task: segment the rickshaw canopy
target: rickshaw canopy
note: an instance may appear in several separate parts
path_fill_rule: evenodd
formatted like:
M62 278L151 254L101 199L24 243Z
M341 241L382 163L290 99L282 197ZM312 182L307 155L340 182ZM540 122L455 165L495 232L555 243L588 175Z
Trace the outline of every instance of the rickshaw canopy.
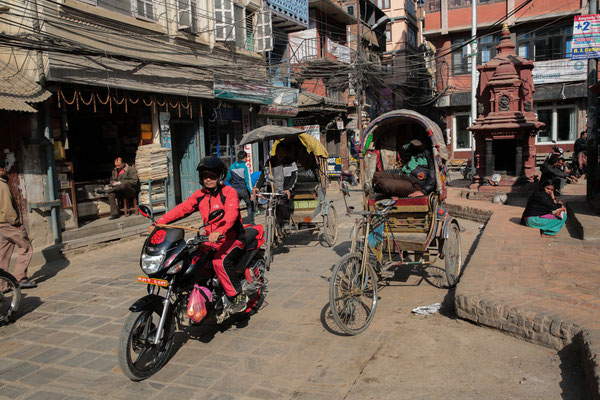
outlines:
M328 153L324 146L320 143L317 139L310 135L305 133L299 133L298 138L304 146L308 153L311 153L318 157L328 158ZM281 142L285 140L290 140L287 138L283 139L280 139L275 142L271 150L271 155L275 155L277 145Z
M297 128L289 127L285 127L273 125L264 125L249 132L244 135L240 143L240 145L252 144L253 143L261 142L265 140L275 140L304 133L305 131Z
M383 114L373 120L365 130L361 139L361 152L364 156L373 142L374 137L376 132L388 126L393 125L398 126L404 123L415 123L421 125L431 141L432 148L434 156L439 155L443 160L447 161L450 157L444 138L443 134L439 126L427 117L415 111L404 109L399 109Z

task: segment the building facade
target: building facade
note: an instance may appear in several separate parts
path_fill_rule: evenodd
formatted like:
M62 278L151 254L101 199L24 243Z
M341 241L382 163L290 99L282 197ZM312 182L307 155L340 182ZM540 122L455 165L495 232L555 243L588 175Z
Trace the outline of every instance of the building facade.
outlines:
M532 4L519 0L477 0L477 34L478 38L477 65L484 64L496 55L496 47L499 43L502 22L507 22L511 32L511 39L516 45L517 55L534 62L533 78L535 87L533 108L539 120L545 124L536 137L536 152L549 153L553 140L567 151L571 151L579 133L585 129L587 86L587 62L570 60L573 16L587 13L588 1L562 2L540 0ZM469 46L464 45L471 36L471 0L425 0L424 5L424 37L434 45L436 50L436 87L439 98L437 105L443 114L449 147L455 159L469 159L473 145L472 135L467 129L472 123L470 116L471 70Z
M297 92L281 89L280 80L272 81L269 74L269 56L274 53L274 42L287 38L273 32L306 28L308 0L288 2L253 0L130 0L117 2L110 0L60 0L56 2L12 0L7 2L1 29L5 32L4 44L10 46L0 59L26 78L38 83L53 95L38 105L31 128L41 139L47 133L46 141L39 139L40 145L51 148L51 152L40 151L42 164L47 167L55 190L44 181L45 192L39 195L49 204L59 203L56 221L52 223L49 208L41 208L38 213L49 229L43 237L51 237L55 224L61 232L79 228L85 219L102 217L107 212L105 199L97 197L95 188L109 179L115 157L121 157L129 164L135 164L139 146L154 144L167 149L168 156L163 209L170 208L199 188L195 167L201 158L209 154L219 155L228 163L239 147L242 133L258 125L261 112L282 113L286 124L288 117L279 107L294 109L297 105ZM28 189L24 186L21 190L25 210L30 202L41 203L40 199L27 199ZM17 166L27 159L27 152L16 149ZM293 3L295 14L285 11ZM258 149L249 148L252 155L257 155Z

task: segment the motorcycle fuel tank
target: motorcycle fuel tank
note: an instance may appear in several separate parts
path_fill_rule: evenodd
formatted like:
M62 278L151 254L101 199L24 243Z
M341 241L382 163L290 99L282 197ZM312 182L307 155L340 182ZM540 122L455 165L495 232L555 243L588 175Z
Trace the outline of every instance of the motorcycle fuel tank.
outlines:
M177 245L177 242L184 240L184 230L177 228L166 229L164 228L159 228L154 230L146 240L143 248L145 253L149 255L155 255L164 254Z

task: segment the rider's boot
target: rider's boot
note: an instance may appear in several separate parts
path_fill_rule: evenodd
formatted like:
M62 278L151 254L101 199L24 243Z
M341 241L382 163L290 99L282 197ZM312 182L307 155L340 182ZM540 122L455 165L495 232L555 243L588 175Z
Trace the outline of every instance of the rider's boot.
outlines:
M236 295L232 300L231 298L231 312L234 313L239 313L245 310L247 306L248 297L246 295L244 291L242 291Z

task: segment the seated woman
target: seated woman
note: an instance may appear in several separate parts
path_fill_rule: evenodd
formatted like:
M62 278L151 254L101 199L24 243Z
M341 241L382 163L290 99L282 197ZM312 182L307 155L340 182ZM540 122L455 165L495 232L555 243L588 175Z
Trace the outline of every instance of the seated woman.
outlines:
M389 170L376 172L373 176L373 186L376 191L388 195L402 197L413 197L424 196L430 193L435 189L436 179L432 155L430 150L426 148L422 141L414 138L411 142L403 146L401 154L402 166L399 170Z
M553 236L557 234L565 223L567 218L566 209L563 204L555 199L554 192L555 188L552 180L546 180L541 182L537 190L531 196L528 200L527 204L522 216L521 223L527 226L540 229L541 236Z

